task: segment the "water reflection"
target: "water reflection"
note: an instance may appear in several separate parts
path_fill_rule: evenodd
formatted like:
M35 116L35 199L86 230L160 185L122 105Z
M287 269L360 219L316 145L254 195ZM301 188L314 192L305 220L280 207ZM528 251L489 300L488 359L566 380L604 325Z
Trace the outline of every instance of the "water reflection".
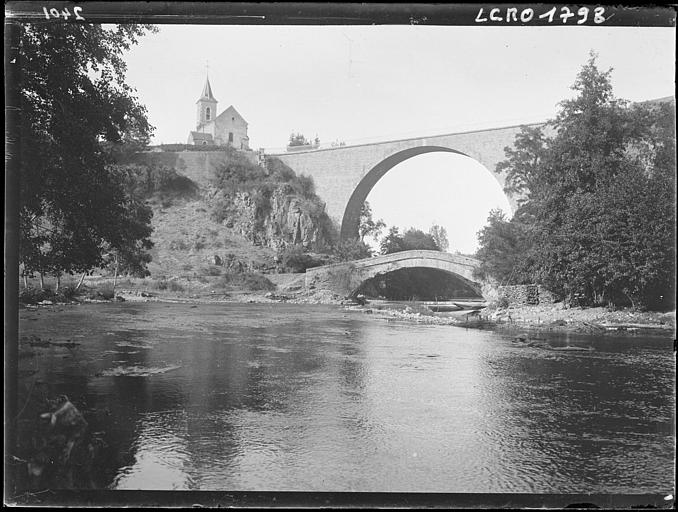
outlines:
M71 353L50 346L36 360L40 378L52 385L47 392L67 394L96 419L90 424L104 432L108 448L100 469L100 485L118 489L179 489L480 492L656 492L671 489L673 482L673 363L670 340L551 337L547 345L592 345L594 352L557 352L544 347L515 346L508 338L489 332L389 322L327 307L283 305L227 305L199 306L152 304L121 304L67 309L45 321L22 322L27 334L75 336L84 341ZM133 369L147 376L111 373L111 369Z
M136 430L136 438L134 442L135 462L131 465L120 468L112 487L119 489L195 489L186 467L190 459L190 454L185 443L187 427L185 414L179 411L168 411L146 414L138 422Z

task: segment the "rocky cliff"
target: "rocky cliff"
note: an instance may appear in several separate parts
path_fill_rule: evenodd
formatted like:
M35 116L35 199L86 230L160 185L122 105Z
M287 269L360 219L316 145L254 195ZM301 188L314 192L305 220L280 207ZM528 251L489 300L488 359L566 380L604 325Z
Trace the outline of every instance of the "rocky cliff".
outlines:
M156 273L171 274L198 271L203 272L214 266L233 268L245 267L248 271L273 267L276 253L292 245L300 245L307 251L322 251L328 247L334 235L333 228L324 211L324 205L313 192L313 185L310 179L296 176L293 171L279 162L274 162L266 168L253 162L249 155L231 151L212 152L203 155L199 152L181 153L143 153L135 159L135 164L183 177L195 185L190 197L175 196L170 200L165 197L156 198L153 240L155 244L152 266Z
M222 224L249 240L254 244L279 250L291 245L300 245L309 250L322 250L329 242L321 216L314 204L304 198L294 194L290 194L285 185L280 185L272 190L270 196L263 199L268 204L262 204L256 192L238 192L231 194L220 191L212 191L211 198L212 205L222 209L223 215Z

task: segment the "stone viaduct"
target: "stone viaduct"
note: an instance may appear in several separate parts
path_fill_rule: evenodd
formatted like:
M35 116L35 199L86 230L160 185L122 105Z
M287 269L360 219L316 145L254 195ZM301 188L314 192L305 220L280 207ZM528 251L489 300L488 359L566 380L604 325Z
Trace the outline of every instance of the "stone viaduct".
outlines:
M505 177L496 172L496 165L505 159L504 148L514 144L515 137L520 131L521 125L500 128L365 144L276 154L270 154L281 160L298 174L303 174L313 178L318 196L325 201L327 214L341 227L341 239L358 237L358 231L360 210L370 191L383 176L398 163L418 155L431 152L448 152L468 156L483 165L504 189ZM515 211L518 198L507 195L511 208ZM538 123L527 126L540 126L544 123Z
M394 253L365 259L306 269L305 282L306 290L321 289L326 289L343 296L352 296L364 281L379 275L405 268L429 268L442 270L453 275L481 294L481 286L473 276L473 272L479 262L473 258L438 251L419 250Z

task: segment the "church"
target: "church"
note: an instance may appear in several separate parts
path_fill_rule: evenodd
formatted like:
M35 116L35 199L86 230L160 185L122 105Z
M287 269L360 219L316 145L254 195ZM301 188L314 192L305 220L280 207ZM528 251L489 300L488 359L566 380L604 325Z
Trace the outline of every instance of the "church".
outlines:
M188 145L230 146L242 150L249 150L249 139L247 134L248 124L232 105L217 116L217 101L213 95L208 76L201 95L197 102L197 125L195 131L191 131L188 138Z

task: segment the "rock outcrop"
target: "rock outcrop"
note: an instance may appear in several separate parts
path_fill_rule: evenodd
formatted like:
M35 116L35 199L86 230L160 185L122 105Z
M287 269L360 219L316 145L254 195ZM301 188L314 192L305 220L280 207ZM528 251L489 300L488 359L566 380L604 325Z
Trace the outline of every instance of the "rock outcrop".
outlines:
M284 184L274 189L268 198L255 193L237 192L229 195L217 191L213 192L213 198L223 203L229 203L222 224L248 239L254 244L279 250L291 245L300 245L309 250L316 250L327 242L323 229L321 216L314 204L306 199L290 193Z

